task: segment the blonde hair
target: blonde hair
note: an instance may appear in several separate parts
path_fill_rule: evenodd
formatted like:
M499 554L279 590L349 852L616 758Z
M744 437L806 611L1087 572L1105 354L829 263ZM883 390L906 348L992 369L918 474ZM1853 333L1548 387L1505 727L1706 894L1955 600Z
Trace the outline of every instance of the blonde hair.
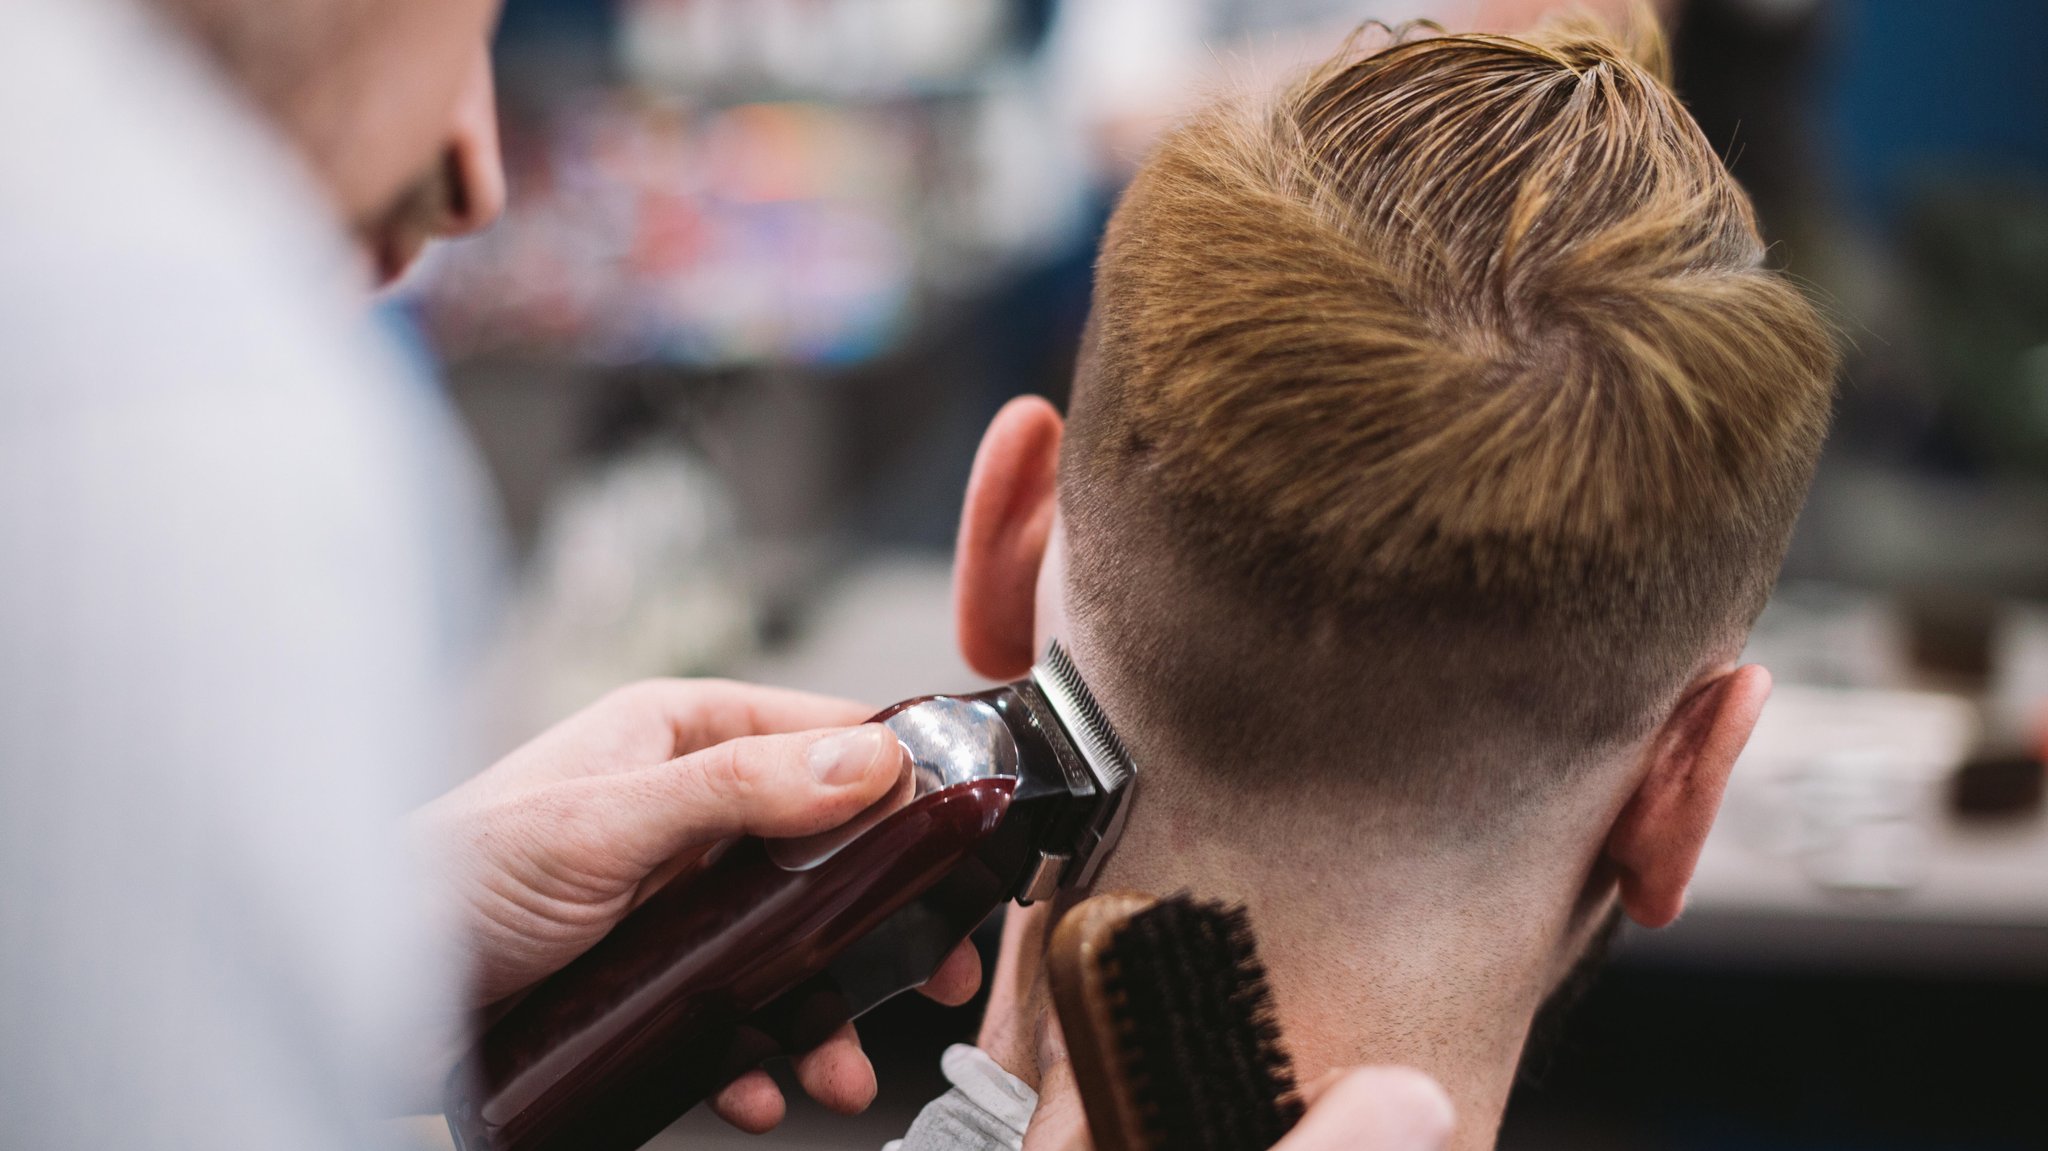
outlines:
M1652 29L1634 55L1589 23L1567 21L1528 36L1398 35L1378 50L1348 50L1269 106L1219 105L1168 136L1139 172L1109 227L1061 480L1072 562L1069 593L1101 666L1181 759L1243 759L1292 740L1295 760L1372 760L1473 761L1477 778L1385 766L1372 774L1475 811L1546 785L1541 770L1503 771L1505 758L1570 767L1596 748L1642 735L1711 650L1743 634L1768 595L1825 434L1837 354L1816 308L1767 267L1749 203L1664 80L1662 43ZM1336 722L1350 733L1341 742L1290 733Z

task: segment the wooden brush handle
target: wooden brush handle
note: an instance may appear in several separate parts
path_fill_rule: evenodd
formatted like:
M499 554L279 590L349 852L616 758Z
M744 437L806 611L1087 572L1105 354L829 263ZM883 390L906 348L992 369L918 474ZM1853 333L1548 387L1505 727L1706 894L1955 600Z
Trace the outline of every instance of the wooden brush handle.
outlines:
M1067 912L1053 932L1048 954L1048 980L1096 1151L1156 1151L1142 1133L1128 1079L1129 1071L1118 1051L1116 1015L1119 1005L1106 987L1101 962L1116 932L1132 918L1157 903L1153 897L1124 893L1096 895Z

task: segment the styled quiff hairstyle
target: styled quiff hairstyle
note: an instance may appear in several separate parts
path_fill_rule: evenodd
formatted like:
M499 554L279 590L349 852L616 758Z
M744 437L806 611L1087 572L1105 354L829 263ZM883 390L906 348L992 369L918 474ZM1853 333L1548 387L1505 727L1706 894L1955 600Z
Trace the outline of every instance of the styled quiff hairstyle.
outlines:
M1077 643L1138 749L1167 761L1214 765L1214 782L1371 780L1400 809L1429 808L1454 825L1478 827L1648 732L1709 658L1731 656L1767 598L1824 439L1837 358L1827 326L1798 290L1767 267L1750 204L1666 82L1661 38L1627 52L1590 22L1550 24L1529 37L1392 34L1378 50L1351 48L1272 104L1216 106L1167 136L1137 174L1107 232L1060 476Z

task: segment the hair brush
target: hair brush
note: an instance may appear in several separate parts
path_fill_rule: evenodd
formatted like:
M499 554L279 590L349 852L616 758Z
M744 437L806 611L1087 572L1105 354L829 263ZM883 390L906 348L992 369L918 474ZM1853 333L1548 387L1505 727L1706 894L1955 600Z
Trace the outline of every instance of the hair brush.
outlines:
M1270 992L1245 909L1183 896L1163 900L1112 893L1088 900L1068 912L1053 933L1048 965L1050 987L1097 1151L1266 1151L1292 1128L1302 1111L1290 1061L1282 1047Z

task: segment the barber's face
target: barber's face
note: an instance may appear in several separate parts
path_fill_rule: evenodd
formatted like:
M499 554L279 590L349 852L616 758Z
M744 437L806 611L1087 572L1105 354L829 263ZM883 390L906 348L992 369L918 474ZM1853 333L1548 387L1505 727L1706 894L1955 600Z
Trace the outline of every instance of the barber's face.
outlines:
M478 50L467 70L467 79L448 120L441 150L397 199L357 227L357 239L372 262L380 285L396 281L414 263L430 240L470 235L490 225L505 207L506 189L500 152L493 78L487 51Z
M367 0L352 32L326 54L317 76L302 78L291 124L383 282L397 278L432 238L467 234L488 225L503 208L504 193L488 47L500 0Z

